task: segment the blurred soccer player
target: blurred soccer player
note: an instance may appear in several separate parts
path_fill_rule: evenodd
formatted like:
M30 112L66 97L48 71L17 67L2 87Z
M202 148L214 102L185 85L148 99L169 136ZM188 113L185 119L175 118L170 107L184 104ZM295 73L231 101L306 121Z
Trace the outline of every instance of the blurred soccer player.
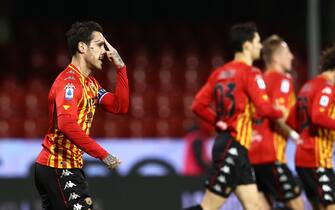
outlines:
M290 117L290 122L296 122L296 126L304 143L297 145L295 160L296 170L303 183L306 194L315 210L335 210L335 176L332 165L333 147L335 135L335 91L334 87L335 79L335 46L324 52L321 58L321 74L304 84L299 93L296 106Z
M230 194L234 192L239 199L246 210L259 210L258 202L259 198L253 170L248 157L248 151L251 141L251 131L252 127L251 116L251 103L254 103L261 116L277 119L283 116L282 112L273 108L266 93L266 88L260 70L252 66L253 61L259 58L262 46L260 42L260 37L254 24L250 23L245 23L233 26L230 31L230 39L234 52L234 60L216 69L210 76L206 83L197 94L192 106L192 110L200 117L218 128L218 134L215 140L212 152L212 165L209 177L206 181L206 191L203 199L200 205L189 208L187 210L218 210L223 205ZM214 102L215 110L210 107Z
M276 123L265 118L258 117L256 112L253 122L253 140L249 152L249 158L255 170L256 181L261 197L260 204L262 210L270 210L272 205L272 199L284 202L287 207L296 210L304 210L300 187L286 164L286 159L285 154L287 135L283 133ZM279 104L286 108L286 114L296 102L292 77L285 71L291 71L293 56L285 41L280 37L273 35L266 39L263 43L263 58L266 65L266 71L264 75L264 80L266 84L267 90L270 100L274 104ZM291 130L291 136L298 142L299 136L295 131Z
M76 210L93 210L93 204L84 173L82 169L83 165L83 160L82 155L85 152L92 156L101 160L108 168L112 169L116 167L120 164L120 160L106 151L89 136L89 132L96 108L99 107L106 111L117 114L122 114L128 112L129 95L128 80L126 72L126 67L118 53L108 42L104 37L102 28L98 23L90 21L91 22L78 22L72 25L66 35L70 54L72 58L71 63L59 75L53 84L49 93L49 107L50 127L46 135L42 144L43 148L38 157L36 162L35 173L35 184L42 199L42 207L46 210L63 210L67 209ZM96 80L90 75L94 71L102 70L104 56L115 65L117 73L117 81L115 93L108 92L102 88Z

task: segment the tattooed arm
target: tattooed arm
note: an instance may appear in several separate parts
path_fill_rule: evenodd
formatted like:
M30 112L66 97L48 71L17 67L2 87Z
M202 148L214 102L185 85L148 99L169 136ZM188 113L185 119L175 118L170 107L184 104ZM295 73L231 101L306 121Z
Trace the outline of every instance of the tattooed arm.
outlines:
M121 69L125 65L122 59L115 48L111 46L111 45L106 39L105 37L105 40L104 40L107 47L107 51L106 54L108 59L112 62L113 62L117 69Z

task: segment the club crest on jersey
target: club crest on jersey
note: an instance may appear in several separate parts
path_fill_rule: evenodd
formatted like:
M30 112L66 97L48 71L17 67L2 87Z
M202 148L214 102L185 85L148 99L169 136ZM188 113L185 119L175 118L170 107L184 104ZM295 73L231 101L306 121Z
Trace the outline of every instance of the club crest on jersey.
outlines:
M71 83L69 83L64 87L65 91L65 99L68 100L72 100L74 96L74 92L75 86Z

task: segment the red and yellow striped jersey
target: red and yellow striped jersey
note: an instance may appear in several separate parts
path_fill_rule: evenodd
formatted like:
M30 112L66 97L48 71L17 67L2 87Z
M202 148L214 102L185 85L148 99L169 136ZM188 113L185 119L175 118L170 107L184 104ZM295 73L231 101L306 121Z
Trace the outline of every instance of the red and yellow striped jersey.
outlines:
M303 143L297 145L295 160L296 166L303 167L317 167L332 168L332 154L335 135L335 98L334 85L329 82L324 76L319 76L309 81L303 86L298 95L297 103L294 112L294 117L295 123L302 139Z
M256 111L253 121L253 139L251 146L249 150L249 157L252 164L260 164L278 161L278 162L282 163L286 162L285 152L286 146L286 138L279 131L274 122L272 122L268 119L258 116ZM285 107L288 112L294 105L296 100L294 90L293 82L292 78L289 74L283 73L277 71L269 70L264 75L264 80L266 84L266 89L272 103L281 105Z
M119 97L105 91L92 76L85 77L74 65L70 64L66 69L59 74L52 86L48 96L49 108L49 114L50 122L49 129L42 144L43 148L37 159L37 163L56 168L80 168L84 165L82 155L85 152L94 157L102 159L109 154L92 139L88 136L90 131L94 114L98 105L102 105L102 99L113 97L107 104ZM125 67L118 72L118 79L125 81L120 93L126 96L123 103L116 101L117 104L128 104L128 81ZM111 96L106 97L107 93Z
M222 120L228 124L228 129L240 144L249 149L251 142L252 121L251 120L251 107L253 102L260 111L260 115L275 118L281 117L282 113L279 111L273 109L266 91L266 87L259 69L253 67L241 62L232 61L220 67L213 72L206 83L197 94L193 103L192 108L195 113L203 119L213 125L215 125L217 121ZM213 102L216 110L214 111L211 106Z

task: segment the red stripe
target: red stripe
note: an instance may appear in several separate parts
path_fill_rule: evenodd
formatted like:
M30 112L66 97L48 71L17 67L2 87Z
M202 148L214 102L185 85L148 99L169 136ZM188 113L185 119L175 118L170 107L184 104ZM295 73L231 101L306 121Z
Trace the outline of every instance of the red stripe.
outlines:
M68 207L67 202L67 201L63 192L61 184L59 179L59 175L57 169L55 169L56 176L56 180L58 185L58 190L63 200L64 204L66 208Z
M70 145L70 149L71 153L70 160L71 168L74 168L74 144L71 143Z
M219 164L219 168L221 168L224 164L225 160L223 159L225 158L229 148L230 148L230 146L232 143L233 139L230 137L228 140L228 142L224 151L220 157L221 161L222 160ZM215 182L215 178L216 180L220 173L220 170L217 170L216 173L216 175L212 177L210 182L210 186L213 186Z

